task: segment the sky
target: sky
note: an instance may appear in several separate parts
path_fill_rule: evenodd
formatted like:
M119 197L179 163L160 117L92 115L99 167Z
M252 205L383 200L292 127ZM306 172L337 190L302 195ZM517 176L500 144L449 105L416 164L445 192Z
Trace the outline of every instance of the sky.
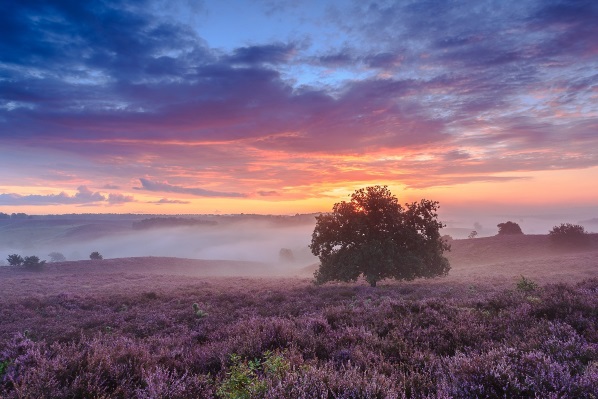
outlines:
M463 214L540 214L577 209L598 217L598 2L567 0L475 0L351 1L245 0L191 1L142 0L68 1L21 0L3 3L0 18L0 212L37 214L82 213L237 213L288 214L326 211L360 187L386 184L402 203L425 198L440 201L441 209Z

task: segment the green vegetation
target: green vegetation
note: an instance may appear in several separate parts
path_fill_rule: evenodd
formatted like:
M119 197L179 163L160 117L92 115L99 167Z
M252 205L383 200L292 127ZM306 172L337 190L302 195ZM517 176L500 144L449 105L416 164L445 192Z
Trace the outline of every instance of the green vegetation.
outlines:
M229 357L232 364L217 392L219 397L225 399L249 399L261 396L265 394L268 388L268 381L281 380L290 369L290 363L281 355L276 355L269 351L264 353L264 358L263 362L259 359L255 359L251 361L243 361L239 355L233 354Z
M538 288L538 284L531 280L526 278L522 275L521 276L521 277L517 282L516 286L517 290L521 291L522 292L529 293L537 290Z
M198 304L197 303L193 303L192 307L193 307L194 314L200 319L206 317L208 314L204 310L200 309Z
M321 264L315 274L316 282L320 284L330 281L356 281L362 274L373 287L379 281L389 277L398 280L412 280L416 278L440 276L446 275L450 268L448 260L443 256L443 252L449 249L449 245L441 239L439 230L444 225L437 220L438 202L422 199L419 203L415 202L401 206L386 186L374 186L355 191L350 202L341 202L334 205L332 214L322 214L317 217L310 247L314 255L319 257Z
M95 251L91 253L89 257L90 257L91 260L103 260L103 257L99 252Z
M5 361L0 361L0 381L6 372L10 363L10 361L8 360L3 360Z

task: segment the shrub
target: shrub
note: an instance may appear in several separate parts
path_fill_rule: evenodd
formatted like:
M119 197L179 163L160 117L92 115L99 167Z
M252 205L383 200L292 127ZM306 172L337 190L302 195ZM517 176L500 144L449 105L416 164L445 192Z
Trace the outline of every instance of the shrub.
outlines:
M46 262L44 259L44 261L40 261L39 257L35 256L26 256L23 261L23 266L29 269L41 269Z
M20 255L16 254L12 254L7 257L7 260L10 266L20 266L23 264L24 260Z
M508 221L504 223L500 223L496 226L499 228L498 235L506 235L519 234L519 235L523 234L523 233L520 227L517 223L509 221Z
M197 303L193 303L192 307L193 307L194 314L199 318L203 318L207 316L207 313L201 309L200 309L198 304Z
M534 291L538 288L538 284L531 280L526 278L522 275L520 279L517 282L516 286L517 290L524 292L530 292Z
M92 260L102 260L103 258L103 257L99 252L95 251L91 253L89 257Z
M554 228L549 233L550 240L555 244L561 246L583 246L589 243L589 237L583 226L569 223L562 223L561 225L552 227Z
M266 383L258 378L257 372L260 367L260 361L257 359L253 361L246 362L242 362L240 356L233 354L229 357L232 363L231 370L227 373L227 377L223 382L217 392L219 397L229 399L250 399L264 394L267 388Z
M473 230L473 232L472 230L468 236L469 239L471 239L475 238L478 234L479 233L475 230Z
M291 368L290 362L282 355L266 351L263 356L265 360L255 359L253 361L243 362L238 354L232 354L230 357L232 365L230 369L217 392L218 396L222 398L239 399L249 399L263 396L271 385L267 383L273 381L281 381L290 370Z

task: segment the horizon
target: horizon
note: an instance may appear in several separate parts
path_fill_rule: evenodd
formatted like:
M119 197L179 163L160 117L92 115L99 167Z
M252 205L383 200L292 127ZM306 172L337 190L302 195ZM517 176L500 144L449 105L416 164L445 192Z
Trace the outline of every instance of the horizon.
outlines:
M545 220L577 223L598 217L598 165L598 43L598 3L590 1L538 0L495 2L469 0L457 6L440 1L379 3L336 0L324 3L273 2L266 0L205 2L146 0L132 5L122 0L54 3L48 6L24 2L9 3L0 20L0 212L36 214L255 214L288 215L326 212L361 187L386 184L402 203L428 199L440 202L440 216L456 223L486 225L502 217L516 217L544 230Z

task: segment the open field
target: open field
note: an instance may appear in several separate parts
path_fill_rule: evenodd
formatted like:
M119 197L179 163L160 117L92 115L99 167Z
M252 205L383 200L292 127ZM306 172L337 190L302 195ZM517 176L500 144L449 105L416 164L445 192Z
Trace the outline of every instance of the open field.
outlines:
M256 397L279 398L512 398L595 398L598 386L598 244L595 235L589 248L565 251L553 249L545 236L479 238L454 241L450 258L453 269L447 278L402 282L384 282L374 289L363 283L314 286L310 277L314 266L295 265L283 276L280 267L265 263L146 257L48 264L43 272L33 272L7 267L0 268L0 398L165 398ZM517 286L521 275L541 286Z

